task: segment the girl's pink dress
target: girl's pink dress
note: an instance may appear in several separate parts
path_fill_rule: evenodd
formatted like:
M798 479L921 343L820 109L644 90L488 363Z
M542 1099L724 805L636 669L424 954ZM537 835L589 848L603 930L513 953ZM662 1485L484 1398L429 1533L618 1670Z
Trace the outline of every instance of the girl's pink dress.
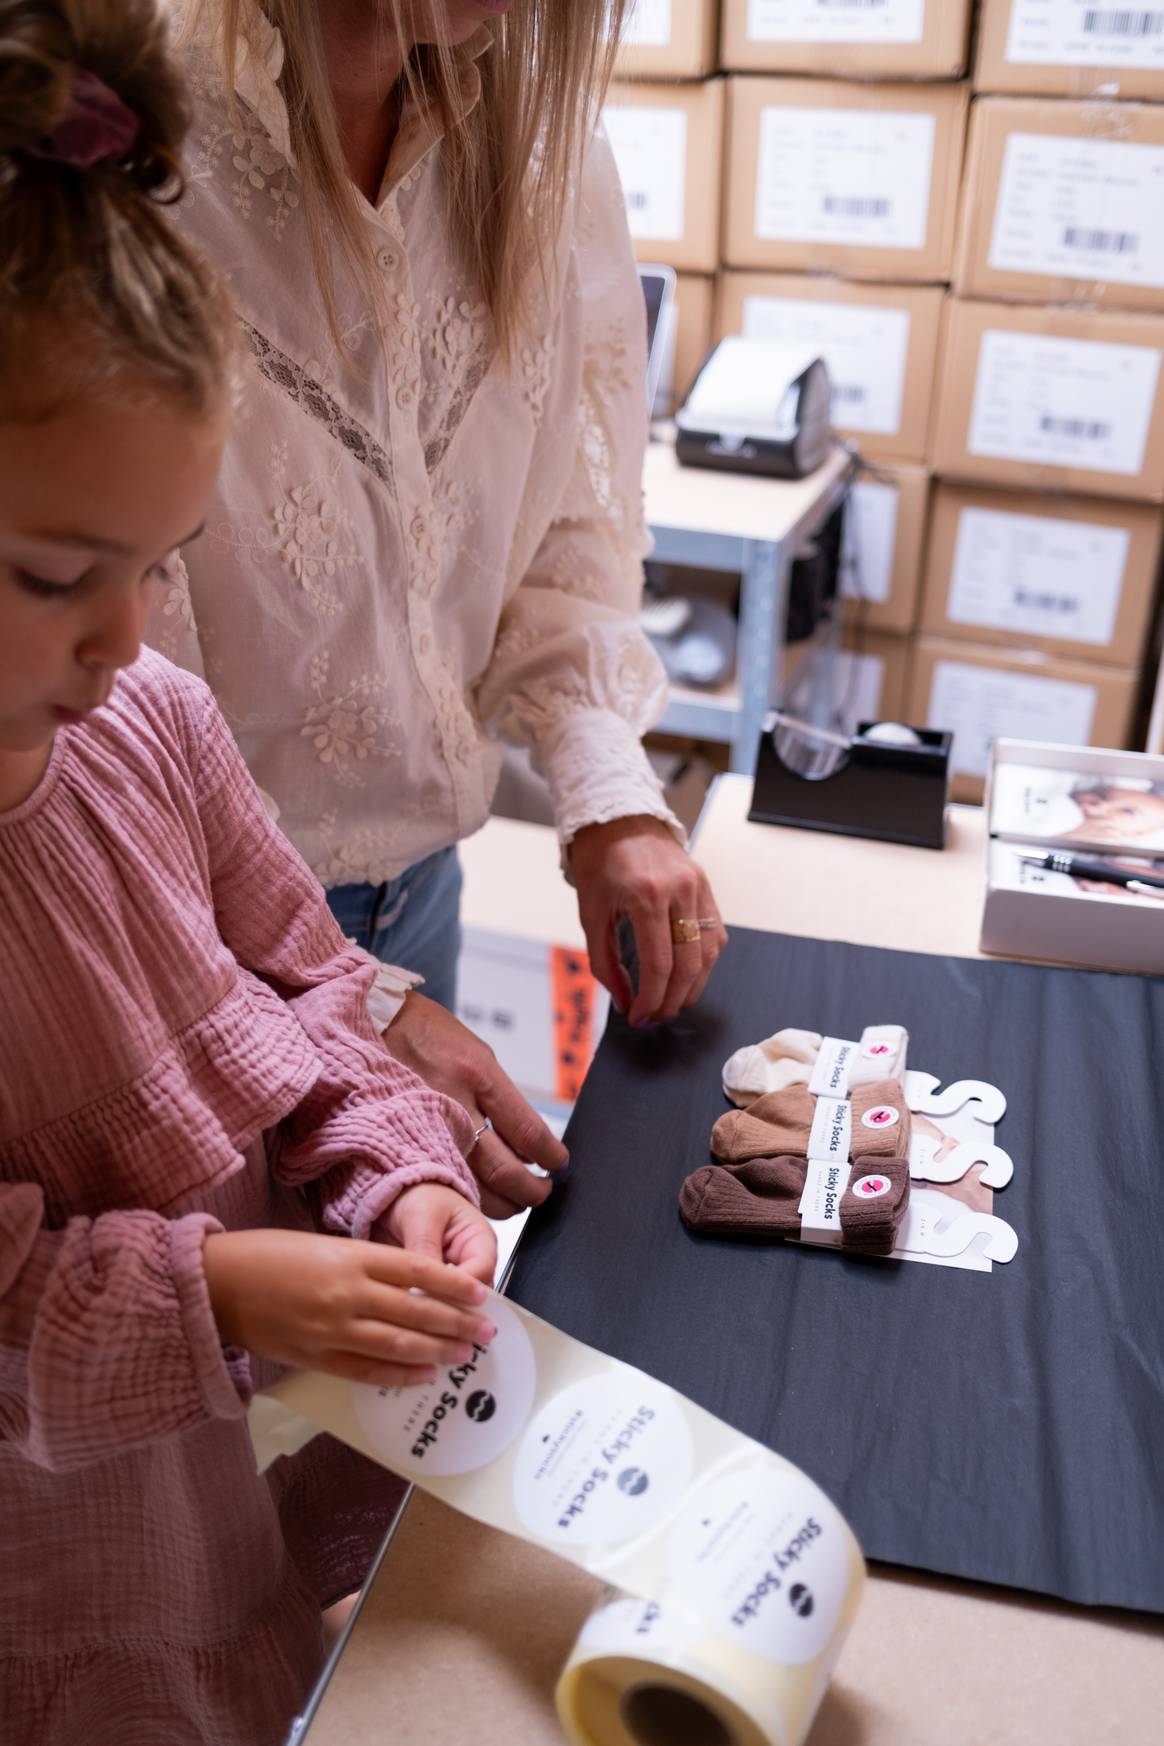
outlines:
M251 1389L272 1374L244 1352L221 1348L207 1297L200 1252L207 1231L278 1224L363 1236L406 1184L437 1180L478 1198L460 1150L472 1141L470 1118L389 1058L366 1019L372 963L344 943L316 883L267 815L208 690L149 652L118 680L111 702L80 726L58 732L48 771L29 801L0 818L0 1737L30 1746L278 1746L319 1669L320 1607L362 1580L396 1495L392 1477L325 1438L258 1478L243 1418Z

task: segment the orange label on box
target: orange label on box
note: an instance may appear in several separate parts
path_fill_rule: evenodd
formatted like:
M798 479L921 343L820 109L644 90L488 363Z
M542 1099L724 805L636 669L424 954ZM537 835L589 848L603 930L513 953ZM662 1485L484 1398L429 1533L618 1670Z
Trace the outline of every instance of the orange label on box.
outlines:
M594 1052L593 1032L596 984L584 954L569 948L554 945L550 950L556 1096L561 1102L573 1102L577 1098Z

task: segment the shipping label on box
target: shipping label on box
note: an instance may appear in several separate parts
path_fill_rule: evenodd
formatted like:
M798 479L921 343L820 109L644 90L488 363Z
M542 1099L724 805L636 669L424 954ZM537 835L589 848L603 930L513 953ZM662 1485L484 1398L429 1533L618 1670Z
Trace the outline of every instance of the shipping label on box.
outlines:
M939 659L934 664L928 707L928 724L953 733L952 767L960 772L984 778L993 739L1003 737L1086 744L1091 735L1098 695L1096 685Z
M631 0L631 7L625 20L619 46L664 48L670 44L672 36L672 0Z
M926 242L936 121L932 114L873 110L766 106L761 113L754 228L758 239L921 250Z
M772 338L819 348L828 369L831 383L833 423L854 430L894 435L900 429L911 320L908 310L877 305L861 305L748 294L743 301L742 332L747 336Z
M687 114L683 108L642 107L631 104L607 105L603 118L623 187L631 237L667 242L683 238L686 200Z
M1006 59L1012 63L1123 68L1154 66L1164 70L1164 4L1159 0L1139 0L1139 4L1117 5L1098 0L1011 0L1010 20L1006 40Z
M1155 406L1161 359L1159 348L989 328L982 334L967 445L971 455L1135 477L1143 471L1149 430Z
M1131 539L1128 529L993 509L966 507L960 513L949 585L947 616L953 623L1104 646L1112 643Z
M873 480L858 480L852 488L846 509L842 549L842 592L845 597L883 604L889 600L894 570L900 490L895 484Z
M1164 146L1054 134L1014 132L1007 139L989 254L990 267L1018 273L1083 278L1125 285L1164 287Z
M754 43L825 43L906 44L922 42L927 0L826 0L747 0L747 38Z

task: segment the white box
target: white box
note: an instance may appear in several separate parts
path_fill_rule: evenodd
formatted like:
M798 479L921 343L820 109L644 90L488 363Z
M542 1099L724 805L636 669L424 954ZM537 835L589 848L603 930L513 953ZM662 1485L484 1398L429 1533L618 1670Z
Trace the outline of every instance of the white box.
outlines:
M1057 830L1050 814L1051 828L1020 841L1007 826L1014 823L1012 808L1001 801L1014 788L1007 774L1021 767L1048 772L1048 788L1053 790L1055 774L1101 783L1118 792L1122 779L1132 795L1158 792L1164 809L1164 758L1124 751L999 738L992 748L985 801L988 828L985 902L980 943L983 952L1141 974L1164 973L1164 897L1133 893L1119 887L1088 888L1069 874L1023 862L1023 855L1037 856L1066 848L1083 855L1131 865L1158 853L1151 841L1116 843L1100 848L1085 826Z

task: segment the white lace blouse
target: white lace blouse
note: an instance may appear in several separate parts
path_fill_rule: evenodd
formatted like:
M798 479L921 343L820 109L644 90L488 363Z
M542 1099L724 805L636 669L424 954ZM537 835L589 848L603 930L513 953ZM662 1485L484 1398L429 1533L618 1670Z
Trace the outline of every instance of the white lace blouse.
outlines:
M334 345L314 277L280 90L281 38L264 24L263 52L242 58L234 118L210 54L195 49L189 62L198 113L179 220L229 278L248 348L239 411L204 532L161 586L148 640L210 683L259 785L277 801L282 825L325 885L383 880L481 826L488 813L500 764L499 736L528 746L551 787L562 842L584 825L643 812L674 823L639 741L664 708L665 678L636 621L646 540L640 476L646 433L643 310L612 153L598 133L571 196L554 270L509 368L496 356L486 313L456 258L443 217L441 144L434 125L406 111L377 208L365 212L392 319L382 340L366 288L341 271L336 284L343 346ZM473 55L463 63L462 100L479 99Z

